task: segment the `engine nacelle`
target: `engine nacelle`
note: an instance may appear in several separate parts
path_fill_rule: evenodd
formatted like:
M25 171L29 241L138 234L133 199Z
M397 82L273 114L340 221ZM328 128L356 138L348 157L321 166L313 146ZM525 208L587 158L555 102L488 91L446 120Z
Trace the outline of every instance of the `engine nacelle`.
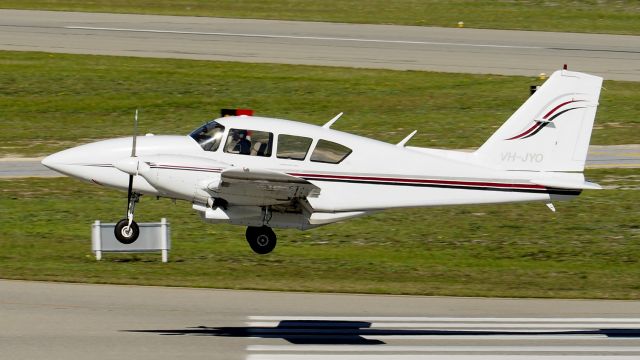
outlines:
M220 173L225 165L205 158L182 156L156 155L145 157L143 160L148 167L145 171L138 172L142 176L164 196L181 199L193 202L205 203L211 198L210 189L210 184L220 184Z

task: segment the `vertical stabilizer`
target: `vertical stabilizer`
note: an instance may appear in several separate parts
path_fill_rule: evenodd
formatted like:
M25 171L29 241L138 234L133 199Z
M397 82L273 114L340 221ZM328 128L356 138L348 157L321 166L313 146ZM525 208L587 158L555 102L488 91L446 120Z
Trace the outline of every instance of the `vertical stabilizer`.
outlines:
M475 156L488 166L506 170L583 172L603 78L583 73L561 70L554 73L476 152Z

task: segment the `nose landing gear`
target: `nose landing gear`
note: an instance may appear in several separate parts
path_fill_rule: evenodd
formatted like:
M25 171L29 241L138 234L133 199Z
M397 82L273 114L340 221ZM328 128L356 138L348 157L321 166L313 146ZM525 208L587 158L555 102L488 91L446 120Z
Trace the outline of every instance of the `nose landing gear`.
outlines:
M126 171L129 175L128 189L127 193L128 201L127 213L126 218L119 221L116 225L114 230L114 234L117 240L123 244L130 244L136 241L139 235L139 228L136 222L133 221L135 205L139 200L140 194L133 191L134 176L139 174L136 172L138 171L139 161L136 161L136 168L134 172ZM134 128L132 142L131 159L136 159L136 154L137 124L138 118L138 110L136 109L134 120Z
M271 252L275 248L277 240L276 235L270 227L266 226L260 227L248 227L246 231L246 238L251 248L255 253L260 254L266 254Z
M136 241L139 235L139 228L136 222L133 221L135 205L139 201L140 195L137 193L132 193L129 199L127 213L127 217L119 221L116 225L114 230L114 234L117 240L123 244L130 244Z

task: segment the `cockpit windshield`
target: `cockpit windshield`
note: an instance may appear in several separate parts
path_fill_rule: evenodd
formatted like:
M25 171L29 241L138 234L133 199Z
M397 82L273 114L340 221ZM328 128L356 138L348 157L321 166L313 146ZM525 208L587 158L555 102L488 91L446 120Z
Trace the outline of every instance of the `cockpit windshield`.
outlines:
M211 121L193 131L190 135L194 140L196 140L205 151L216 151L221 143L225 127L215 121Z

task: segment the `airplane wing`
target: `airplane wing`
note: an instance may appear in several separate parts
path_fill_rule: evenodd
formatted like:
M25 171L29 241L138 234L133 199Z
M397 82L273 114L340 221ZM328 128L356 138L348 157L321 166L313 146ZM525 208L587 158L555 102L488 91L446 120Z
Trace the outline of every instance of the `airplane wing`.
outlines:
M216 193L218 197L222 198L230 204L239 205L255 205L260 206L284 204L292 204L300 200L309 197L317 197L320 192L320 188L305 180L285 173L261 169L237 168L232 168L222 172L218 186L210 189Z

